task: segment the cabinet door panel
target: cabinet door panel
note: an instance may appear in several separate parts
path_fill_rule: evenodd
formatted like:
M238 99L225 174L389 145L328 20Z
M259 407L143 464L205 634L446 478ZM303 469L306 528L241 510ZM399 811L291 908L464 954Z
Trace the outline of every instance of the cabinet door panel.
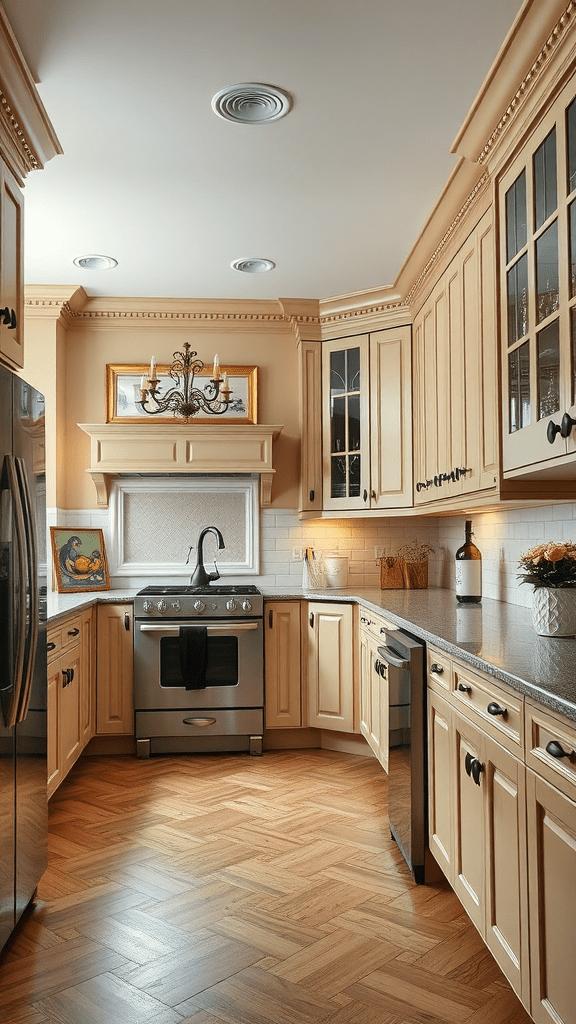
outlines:
M128 604L105 604L99 605L97 612L97 734L133 734L134 728L133 693L133 667L132 610Z
M16 368L22 368L24 364L23 325L24 311L23 288L23 198L22 193L15 180L0 160L0 307L9 311L11 321L8 325L0 324L0 351Z
M428 694L428 743L429 765L429 844L431 852L449 881L453 882L453 767L455 762L451 731L451 710L446 700L429 689Z
M527 775L528 807L528 861L531 929L530 938L532 994L531 1014L537 1024L576 1024L574 952L576 948L576 886L576 804L528 770Z
M370 335L371 483L371 508L407 507L412 505L412 412L411 389L411 330L409 326L374 333Z
M265 606L264 616L265 628L265 728L297 728L301 726L301 675L300 652L301 648L300 627L300 602L272 602Z
M62 771L64 776L77 758L81 750L80 731L81 650L79 645L66 652L61 659L61 664L64 668L64 674L61 681L59 715Z
M308 638L309 725L339 731L350 732L354 731L354 695L353 618L352 605L336 605L316 603L309 603Z
M466 767L472 759L482 763L481 733L455 713L454 717L457 761L455 804L455 836L454 889L471 918L481 933L483 932L484 880L484 802L485 772L480 773L478 785Z
M528 983L527 900L526 853L525 766L497 743L485 738L485 767L487 794L486 817L486 943L520 998L529 999Z

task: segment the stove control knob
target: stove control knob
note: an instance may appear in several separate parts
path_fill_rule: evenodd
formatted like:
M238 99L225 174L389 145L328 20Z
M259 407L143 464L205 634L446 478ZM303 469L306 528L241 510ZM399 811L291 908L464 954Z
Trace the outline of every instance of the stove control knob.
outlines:
M153 603L151 601L145 600L143 603L143 611L147 613L151 611L153 607Z
M252 607L252 606L249 600L244 600L242 603L242 610L247 612L251 611Z
M160 600L157 604L157 610L162 613L166 610L167 606L165 601L164 600Z
M203 611L205 607L205 603L204 602L200 600L196 600L193 606L195 611L199 612Z
M232 598L226 602L226 609L229 611L235 611L237 607L236 601Z
M171 603L171 608L175 611L180 611L181 606L179 601L175 601Z

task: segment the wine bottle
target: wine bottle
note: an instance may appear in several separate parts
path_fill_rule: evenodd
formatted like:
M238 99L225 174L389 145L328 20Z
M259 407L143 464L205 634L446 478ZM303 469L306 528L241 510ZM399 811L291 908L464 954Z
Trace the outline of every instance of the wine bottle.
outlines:
M457 601L463 603L480 602L482 594L482 564L480 551L472 541L472 521L468 520L465 525L465 543L456 551L455 560L456 592Z

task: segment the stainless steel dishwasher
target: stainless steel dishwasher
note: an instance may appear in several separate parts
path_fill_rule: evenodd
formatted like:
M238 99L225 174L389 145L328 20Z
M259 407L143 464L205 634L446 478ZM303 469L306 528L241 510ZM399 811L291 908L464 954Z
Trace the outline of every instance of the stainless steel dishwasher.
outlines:
M426 746L425 741L426 723L425 646L423 641L402 631L390 629L384 632L385 645L378 647L378 653L388 680L389 692L389 818L390 830L417 883L425 882L425 862L427 819Z

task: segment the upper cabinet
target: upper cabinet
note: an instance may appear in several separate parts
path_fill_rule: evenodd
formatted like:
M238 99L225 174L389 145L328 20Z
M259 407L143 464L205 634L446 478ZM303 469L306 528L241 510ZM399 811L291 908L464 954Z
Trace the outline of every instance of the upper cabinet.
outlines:
M10 365L21 369L24 365L23 350L23 329L24 311L23 288L23 195L14 177L8 169L4 161L0 160L0 351L0 356Z
M412 506L411 401L411 330L409 325L325 342L322 355L323 407L323 509L327 512L403 508Z
M414 320L414 504L422 507L441 500L444 504L461 505L466 495L481 493L494 494L498 480L497 379L497 350L495 330L495 262L493 244L492 211L487 210L438 280Z
M502 435L504 476L525 476L534 466L544 475L573 477L576 451L576 232L576 76L572 77L537 123L522 148L500 177L498 188L500 231L500 264L503 414Z
M24 318L23 283L23 202L21 188L28 173L42 168L47 161L62 151L42 103L32 75L25 62L19 46L0 3L0 55L2 110L0 122L0 361L17 370L24 366L23 322Z

